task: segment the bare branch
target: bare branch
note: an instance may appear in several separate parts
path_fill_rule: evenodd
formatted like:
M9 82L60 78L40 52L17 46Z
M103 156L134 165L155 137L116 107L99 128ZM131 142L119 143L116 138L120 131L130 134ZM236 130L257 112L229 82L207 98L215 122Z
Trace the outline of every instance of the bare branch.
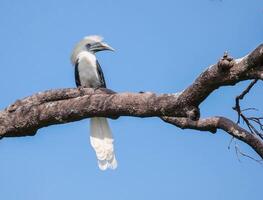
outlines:
M212 65L197 78L192 85L191 85L185 90L183 92L180 98L185 99L186 104L196 105L197 106L201 103L215 90L222 86L230 85L234 85L241 81L253 79L259 79L263 80L263 44L256 48L256 49L246 56L242 58L234 60L229 61L227 57L223 62L228 62L229 65L228 70L223 70L218 66L224 57L216 64Z
M192 129L202 131L208 131L212 133L214 133L219 129L220 129L226 132L235 138L236 138L246 143L254 149L260 156L263 160L263 141L256 135L254 135L250 133L229 119L228 119L224 117L211 117L194 121L187 118L166 117L162 117L163 120L180 128L185 129Z
M262 117L246 117L243 113L243 111L253 110L257 110L254 108L249 108L241 110L240 101L241 100L249 93L253 86L257 83L258 79L256 79L252 81L248 86L241 94L236 97L236 103L235 107L232 108L236 111L237 111L238 117L237 124L241 123L240 122L240 119L241 117L249 129L252 134L256 134L257 135L262 139L263 139L263 134L259 132L263 130L263 126L261 122ZM259 126L260 130L260 131L257 130L251 122L251 121L255 123Z
M181 128L187 128L215 133L219 129L223 130L238 139L248 144L263 158L263 143L259 135L252 134L247 131L228 119L223 117L213 117L204 119L200 119L200 114L199 105L214 91L222 86L233 85L241 81L259 79L263 80L263 43L245 57L238 59L233 59L227 53L215 64L206 69L190 86L183 91L178 93L164 94L156 94L151 92L139 93L116 93L107 89L100 89L96 90L89 88L63 89L53 90L38 93L26 98L17 101L0 112L0 137L7 137L30 136L36 134L38 129L51 125L71 122L91 117L106 117L115 119L121 116L148 117L160 117L165 121ZM262 129L261 118L252 118L247 120L259 124ZM255 132L251 125L248 128ZM240 108L240 116L243 116Z
M252 87L257 83L258 79L256 79L252 81L249 85L241 94L237 96L235 100L236 100L236 104L235 107L232 108L237 111L238 115L238 119L237 123L240 123L240 119L242 112L240 106L240 100L242 100L246 94L248 94ZM247 110L246 108L245 110ZM246 122L247 124L247 121Z

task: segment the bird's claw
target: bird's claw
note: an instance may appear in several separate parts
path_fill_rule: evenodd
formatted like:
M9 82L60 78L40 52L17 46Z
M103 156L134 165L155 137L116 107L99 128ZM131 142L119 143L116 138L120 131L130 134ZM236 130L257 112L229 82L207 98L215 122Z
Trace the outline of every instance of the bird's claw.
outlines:
M80 96L84 96L84 92L85 94L84 90L85 86L78 86L77 89L79 90L80 94Z

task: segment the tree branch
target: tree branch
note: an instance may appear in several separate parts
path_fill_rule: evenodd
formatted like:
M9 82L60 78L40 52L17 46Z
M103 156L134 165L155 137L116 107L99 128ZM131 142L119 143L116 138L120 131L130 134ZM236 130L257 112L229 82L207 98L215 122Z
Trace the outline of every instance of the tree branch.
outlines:
M184 91L180 97L181 98L186 100L186 104L190 104L198 106L215 90L222 86L233 85L237 84L241 81L253 79L259 79L263 80L263 44L262 44L256 48L256 49L246 56L240 59L232 60L227 56L225 59L224 57L216 64L212 65L197 78L192 85L191 85ZM222 65L228 65L228 67L222 67Z
M224 117L219 117L215 116L215 117L206 118L204 119L200 119L196 121L191 120L187 118L164 117L161 117L164 121L174 125L182 129L192 129L202 131L208 131L212 133L216 133L217 129L220 129L226 132L235 138L236 138L246 143L254 149L259 155L263 160L263 142L260 138L255 135L252 134L246 130L242 128L232 121L231 120Z
M112 118L116 119L120 116L149 117L158 117L181 128L187 128L205 131L216 132L217 129L221 129L238 139L248 144L263 158L263 144L261 139L242 128L228 119L223 117L215 117L204 119L200 119L200 114L199 105L215 90L223 86L230 85L234 85L241 81L253 79L259 79L263 80L263 45L259 45L256 49L246 56L235 60L226 53L216 64L212 65L207 69L187 88L183 92L168 94L157 94L149 92L141 93L116 93L107 89L101 89L95 90L91 88L60 89L41 92L17 101L0 112L0 137L9 137L28 136L36 134L38 129L51 125L71 122L95 116Z

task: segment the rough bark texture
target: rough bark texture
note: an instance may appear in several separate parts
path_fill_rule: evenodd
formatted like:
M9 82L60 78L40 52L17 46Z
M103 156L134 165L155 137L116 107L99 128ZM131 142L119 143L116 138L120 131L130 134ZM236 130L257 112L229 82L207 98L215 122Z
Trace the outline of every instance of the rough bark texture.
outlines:
M242 58L234 60L225 54L220 61L206 69L191 85L182 92L167 94L157 94L149 92L141 93L116 93L110 90L104 89L99 89L95 90L90 88L62 89L45 91L17 101L2 111L0 111L0 137L14 137L35 135L38 129L51 125L71 122L95 116L101 116L111 118L117 118L121 116L148 117L159 117L165 121L183 129L193 129L203 131L208 131L215 133L217 129L221 129L238 139L248 144L263 158L263 143L261 138L254 134L240 127L231 120L224 117L212 117L204 119L200 119L199 105L215 90L222 86L233 85L241 81L252 79L256 79L263 80L263 44L256 48L256 49L246 56Z

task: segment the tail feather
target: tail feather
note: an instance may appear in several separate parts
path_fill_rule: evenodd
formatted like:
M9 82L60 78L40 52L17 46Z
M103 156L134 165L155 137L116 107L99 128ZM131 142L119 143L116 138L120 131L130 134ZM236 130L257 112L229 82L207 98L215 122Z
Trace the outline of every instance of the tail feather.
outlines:
M95 118L91 118L91 130L90 141L93 148L95 150L98 161L98 165L101 170L106 170L107 168L114 169L117 167L117 162L115 157L114 150L113 141L114 141L108 122L106 118L96 117Z

